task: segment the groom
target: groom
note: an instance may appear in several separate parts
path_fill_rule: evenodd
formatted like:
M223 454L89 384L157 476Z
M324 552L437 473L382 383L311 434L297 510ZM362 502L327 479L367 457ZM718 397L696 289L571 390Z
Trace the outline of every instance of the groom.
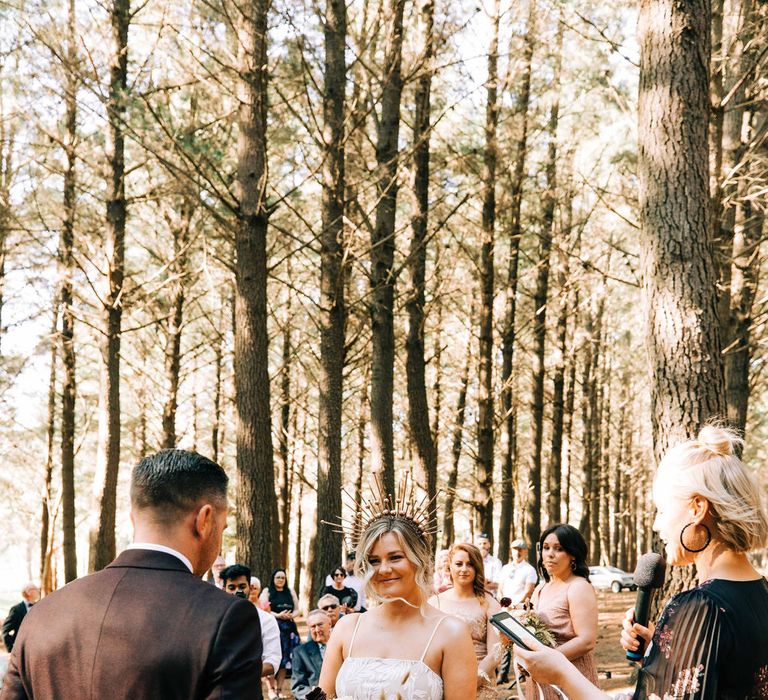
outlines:
M219 552L227 515L227 476L219 465L195 453L179 450L165 450L143 459L133 471L131 486L131 517L135 531L135 542L104 570L75 581L43 599L27 615L11 657L0 699L34 698L40 700L79 698L190 700L213 698L262 698L260 677L262 649L259 618L255 607L249 601L230 595L200 580Z

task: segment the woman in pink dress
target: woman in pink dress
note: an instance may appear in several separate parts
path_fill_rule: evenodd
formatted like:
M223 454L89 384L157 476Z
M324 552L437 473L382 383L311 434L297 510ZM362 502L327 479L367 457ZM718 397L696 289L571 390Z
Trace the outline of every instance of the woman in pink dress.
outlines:
M491 700L497 698L495 687L496 667L498 663L498 636L494 627L487 622L490 616L500 611L499 603L485 590L483 558L479 549L471 544L458 543L453 545L449 552L449 569L453 586L451 588L432 597L429 602L433 606L465 622L469 628L478 664L478 679L477 696L478 700Z
M557 649L589 680L597 687L597 672L593 652L596 644L598 619L597 600L594 589L588 580L587 545L581 533L571 525L557 524L544 531L539 541L539 555L538 568L544 580L535 590L531 599L535 611L544 624L551 630L557 643ZM526 700L538 700L539 694L536 684L529 679L526 683ZM546 685L543 689L545 700L559 700L557 693Z

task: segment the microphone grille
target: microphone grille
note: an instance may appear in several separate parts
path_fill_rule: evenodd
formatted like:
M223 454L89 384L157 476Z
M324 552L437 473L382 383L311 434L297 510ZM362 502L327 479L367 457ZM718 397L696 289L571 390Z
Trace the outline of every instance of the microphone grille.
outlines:
M641 588L661 588L664 582L666 567L666 562L660 554L651 552L644 554L639 558L634 574L634 581L637 586Z

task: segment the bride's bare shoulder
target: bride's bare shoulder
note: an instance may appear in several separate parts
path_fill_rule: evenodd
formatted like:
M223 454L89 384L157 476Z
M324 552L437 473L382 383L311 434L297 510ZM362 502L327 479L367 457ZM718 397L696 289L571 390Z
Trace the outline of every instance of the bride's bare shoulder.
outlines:
M353 613L342 616L332 630L334 637L344 640L348 639L352 634L357 623L358 617L359 619L362 613Z

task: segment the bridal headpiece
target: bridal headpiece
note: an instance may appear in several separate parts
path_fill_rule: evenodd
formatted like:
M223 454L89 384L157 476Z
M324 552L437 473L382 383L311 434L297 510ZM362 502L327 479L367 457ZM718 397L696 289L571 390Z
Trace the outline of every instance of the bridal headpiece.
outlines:
M421 539L428 542L437 531L434 519L437 508L436 504L438 493L430 500L427 493L419 498L412 478L406 473L398 486L396 496L386 493L380 474L375 472L371 496L367 498L361 494L358 501L342 488L342 493L346 498L354 515L348 519L339 516L337 522L321 521L344 536L353 550L356 549L363 533L376 522L383 519L397 520L405 524Z

